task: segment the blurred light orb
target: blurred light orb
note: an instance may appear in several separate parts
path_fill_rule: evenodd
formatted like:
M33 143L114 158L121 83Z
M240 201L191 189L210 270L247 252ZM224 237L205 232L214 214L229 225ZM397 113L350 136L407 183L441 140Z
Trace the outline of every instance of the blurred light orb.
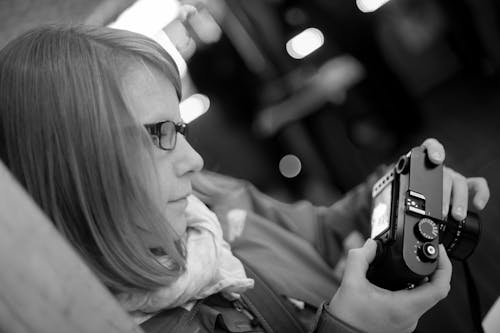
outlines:
M284 177L289 178L293 178L297 176L300 172L302 168L300 159L296 156L292 154L288 154L284 156L280 160L279 164L279 168L280 172Z
M356 4L359 10L365 13L369 13L375 11L385 4L391 0L356 0Z
M156 34L152 38L162 46L169 54L172 57L178 68L181 79L187 74L187 64L184 59L180 52L179 52L174 44L163 30L161 30Z
M179 70L180 76L183 77L187 74L187 64L173 43L163 29L169 24L176 19L180 10L180 2L177 0L138 0L117 17L115 21L111 22L108 26L113 28L126 30L142 34L151 38L157 42L171 55Z
M307 56L319 48L324 44L324 35L319 29L315 28L308 28L292 38L286 43L286 49L288 53L292 58L297 59L301 59Z
M184 122L188 123L192 121L208 111L210 105L210 101L208 97L202 94L193 94L187 98L182 101L179 105L181 117Z
M176 18L179 12L180 4L178 0L138 0L121 13L116 20L108 25L109 27L114 28L127 30L139 33L147 36L151 38L159 31Z

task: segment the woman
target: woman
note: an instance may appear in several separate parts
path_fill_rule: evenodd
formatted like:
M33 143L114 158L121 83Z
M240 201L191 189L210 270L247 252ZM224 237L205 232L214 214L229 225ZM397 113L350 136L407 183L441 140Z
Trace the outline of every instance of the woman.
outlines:
M331 275L331 267L338 261L340 253L339 241L357 227L366 234L370 183L362 185L332 207L315 208L308 204L284 205L264 196L249 185L228 179L199 175L204 162L185 139L186 126L179 115L180 79L172 59L158 44L140 35L125 31L82 27L42 27L17 38L0 51L0 82L1 156L5 163L122 305L148 330L175 328L180 332L258 331L287 331L285 320L269 321L266 312L285 306L293 321L298 318L294 331L313 330L317 332L408 332L416 327L419 317L448 293L451 265L444 250L440 256L438 269L429 282L412 290L390 292L373 286L365 278L366 270L376 254L374 241L367 241L363 247L349 252L342 284ZM445 180L445 208L452 198L453 214L465 215L470 189L475 207L482 209L490 196L484 179L466 179L447 168ZM276 293L278 299L268 308L262 308L259 298L246 297L264 284L270 295ZM436 140L427 140L424 145L434 163L442 163L445 151ZM194 182L199 196L212 206L218 217L192 195ZM240 260L229 250L228 238ZM236 199L239 206L229 206Z

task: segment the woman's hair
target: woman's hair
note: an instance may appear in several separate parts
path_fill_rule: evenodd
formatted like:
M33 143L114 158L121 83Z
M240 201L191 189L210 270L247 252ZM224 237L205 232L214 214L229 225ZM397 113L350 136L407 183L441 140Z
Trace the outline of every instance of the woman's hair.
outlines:
M156 288L171 283L184 271L185 252L181 241L163 217L157 198L154 179L155 169L148 134L129 111L121 82L125 71L132 66L154 67L168 77L180 96L180 81L177 68L171 58L160 45L146 37L132 32L100 27L68 26L46 26L28 32L12 41L0 51L0 156L12 172L51 219L57 228L76 248L99 278L114 292ZM143 238L144 230L151 235L156 235L163 246L151 250ZM168 255L170 265L162 265L154 254Z

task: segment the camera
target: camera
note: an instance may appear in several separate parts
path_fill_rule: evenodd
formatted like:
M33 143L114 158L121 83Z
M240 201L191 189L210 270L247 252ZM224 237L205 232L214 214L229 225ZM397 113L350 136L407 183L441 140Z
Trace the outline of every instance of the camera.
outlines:
M472 254L478 243L480 234L480 222L477 215L470 212L464 220L456 221L450 215L443 219L442 212L443 188L443 166L433 164L428 158L423 147L415 147L407 154L400 157L396 164L381 178L376 182L372 189L371 238L377 242L377 254L367 273L367 278L373 283L385 289L396 290L414 287L436 270L439 253L439 243L443 244L450 258L464 261Z

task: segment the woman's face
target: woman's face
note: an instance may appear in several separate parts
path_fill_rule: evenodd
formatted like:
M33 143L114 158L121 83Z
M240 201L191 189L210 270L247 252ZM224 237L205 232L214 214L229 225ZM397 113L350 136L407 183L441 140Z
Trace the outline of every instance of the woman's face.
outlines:
M157 167L159 179L159 183L162 200L165 204L164 209L164 215L179 235L183 235L186 230L186 222L185 211L187 204L186 197L192 193L191 177L194 173L200 171L203 165L203 158L192 148L183 135L176 133L177 137L176 147L172 150L166 151L154 146L153 153ZM134 65L126 72L123 83L129 106L140 123L145 124L152 124L168 120L176 123L181 121L178 98L174 87L166 76L154 68L142 65Z

